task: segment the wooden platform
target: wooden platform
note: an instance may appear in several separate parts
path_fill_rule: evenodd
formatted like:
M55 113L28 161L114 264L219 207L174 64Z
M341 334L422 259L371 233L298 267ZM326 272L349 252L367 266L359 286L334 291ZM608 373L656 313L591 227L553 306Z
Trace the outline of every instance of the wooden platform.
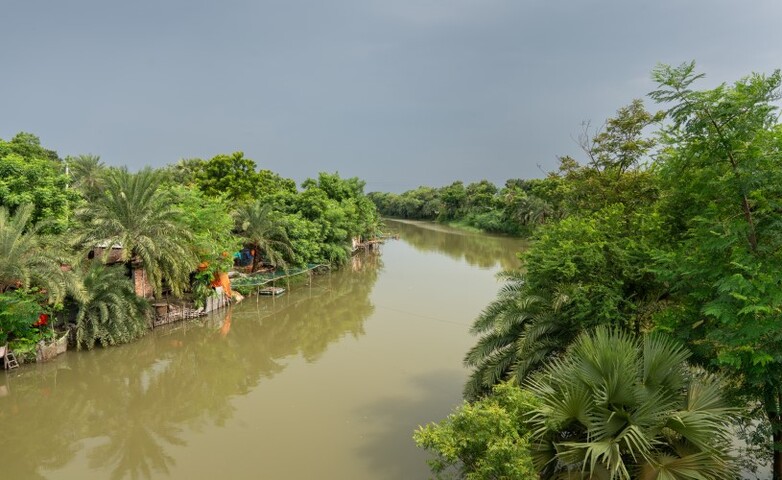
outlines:
M285 292L285 288L279 287L275 287L269 286L271 287L266 287L259 290L258 293L261 295L273 296L277 296L282 294Z

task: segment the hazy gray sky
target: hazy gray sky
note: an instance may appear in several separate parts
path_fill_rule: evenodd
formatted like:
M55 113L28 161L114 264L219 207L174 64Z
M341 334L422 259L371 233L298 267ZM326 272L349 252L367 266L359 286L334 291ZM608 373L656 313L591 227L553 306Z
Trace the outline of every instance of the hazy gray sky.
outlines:
M545 1L541 0L262 0L253 1L141 0L123 2L100 0L2 0L0 38L0 138L8 139L20 130L34 133L62 156L93 152L110 165L159 166L184 158L209 156L241 150L261 166L300 181L323 170L366 179L369 190L402 191L422 184L440 186L457 179L472 181L486 178L501 185L507 178L538 177L556 165L556 155L579 153L573 140L585 119L599 124L619 108L654 88L648 73L659 62L675 64L695 59L711 84L735 80L751 72L770 72L782 66L782 0Z

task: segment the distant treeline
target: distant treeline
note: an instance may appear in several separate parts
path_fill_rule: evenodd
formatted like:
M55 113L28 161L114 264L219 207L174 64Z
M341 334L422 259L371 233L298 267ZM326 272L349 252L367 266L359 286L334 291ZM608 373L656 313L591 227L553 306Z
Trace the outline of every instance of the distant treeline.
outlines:
M523 235L528 234L534 227L562 214L562 195L557 190L558 179L555 175L545 179L511 179L506 181L504 187L500 188L486 179L466 185L461 181L456 181L447 186L439 188L424 186L399 194L379 192L372 192L367 195L375 204L382 215L397 218L431 220L468 226L489 232Z

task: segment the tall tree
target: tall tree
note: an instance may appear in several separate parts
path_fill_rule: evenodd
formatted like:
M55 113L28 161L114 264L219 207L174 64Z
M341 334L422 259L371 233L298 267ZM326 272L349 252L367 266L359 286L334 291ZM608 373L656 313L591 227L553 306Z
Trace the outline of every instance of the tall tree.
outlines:
M87 200L91 201L100 195L105 183L104 178L106 167L98 155L81 155L74 157L67 157L65 160L72 180L71 187L75 188L80 191Z
M63 232L68 226L73 204L78 198L76 191L67 188L69 179L65 174L64 166L55 153L42 147L38 138L30 134L20 133L8 142L0 140L0 206L5 206L11 213L22 204L30 203L34 206L31 219L35 224L46 219L46 224L40 227L45 232Z
M244 152L235 152L230 155L220 154L205 162L192 162L183 166L195 167L195 182L203 192L212 196L225 196L233 202L246 203L251 202L257 195L259 191L259 178L256 162L251 159L244 157Z
M730 86L723 84L710 90L695 91L691 85L703 75L696 74L694 64L689 62L678 67L660 66L652 74L660 87L650 96L668 104L672 124L663 132L667 146L660 159L660 172L663 179L665 196L660 211L664 215L671 242L660 270L664 280L669 282L678 301L676 309L659 318L663 327L676 332L689 341L701 363L733 373L740 391L752 402L761 405L772 426L774 458L773 474L775 480L782 479L782 311L782 291L779 280L782 269L782 133L774 103L778 98L782 77L778 70L769 76L754 74Z
M164 278L175 294L180 294L189 284L189 273L195 269L198 261L192 245L192 235L180 220L180 212L172 206L160 195L159 187L163 178L159 173L147 168L133 174L124 169L111 169L106 176L106 188L103 195L82 210L81 214L87 221L80 242L89 248L99 245L121 245L123 260L136 264L145 272L155 295L161 295Z

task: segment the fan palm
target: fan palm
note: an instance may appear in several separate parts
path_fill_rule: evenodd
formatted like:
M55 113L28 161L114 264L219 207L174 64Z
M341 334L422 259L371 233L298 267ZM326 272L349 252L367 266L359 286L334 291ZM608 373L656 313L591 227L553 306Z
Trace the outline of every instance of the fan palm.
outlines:
M129 342L143 335L149 327L149 303L136 295L131 281L125 276L123 267L109 267L94 262L83 274L83 282L85 289L85 297L79 304L76 319L76 339L77 347L90 349L97 343L106 346Z
M274 217L275 213L270 204L259 200L254 203L245 206L237 212L237 223L239 234L256 252L253 261L253 272L260 266L261 251L271 265L277 267L286 265L285 255L292 256L293 252L284 224Z
M10 215L6 207L0 207L0 293L13 288L22 288L39 287L47 293L50 303L62 300L67 292L78 290L69 274L61 269L61 262L44 244L44 238L38 232L38 225L31 225L30 220L33 214L34 208L32 204L24 204L18 207L14 215Z
M481 336L475 346L465 355L464 364L474 369L464 389L465 397L472 400L489 393L494 384L514 377L519 384L529 373L540 367L547 358L562 351L576 335L576 329L568 317L562 314L562 309L569 301L568 289L562 289L547 297L531 292L526 284L524 275L517 272L504 272L500 275L507 280L495 299L484 309L471 328L471 332Z
M133 175L123 168L109 170L105 176L106 190L90 205L81 211L81 215L86 221L81 243L91 248L98 244L112 245L117 244L123 247L122 259L139 265L146 274L155 295L161 295L163 279L167 281L173 292L178 295L189 285L189 273L193 271L199 262L192 246L192 235L179 220L179 212L169 204L165 203L159 192L162 176L150 169L144 169Z
M564 356L551 362L527 382L526 386L542 403L534 412L529 424L533 434L533 456L543 479L672 479L735 479L735 471L727 450L732 412L723 402L720 384L716 378L690 369L686 361L690 354L683 346L664 336L650 335L642 339L600 326L595 332L581 334Z

